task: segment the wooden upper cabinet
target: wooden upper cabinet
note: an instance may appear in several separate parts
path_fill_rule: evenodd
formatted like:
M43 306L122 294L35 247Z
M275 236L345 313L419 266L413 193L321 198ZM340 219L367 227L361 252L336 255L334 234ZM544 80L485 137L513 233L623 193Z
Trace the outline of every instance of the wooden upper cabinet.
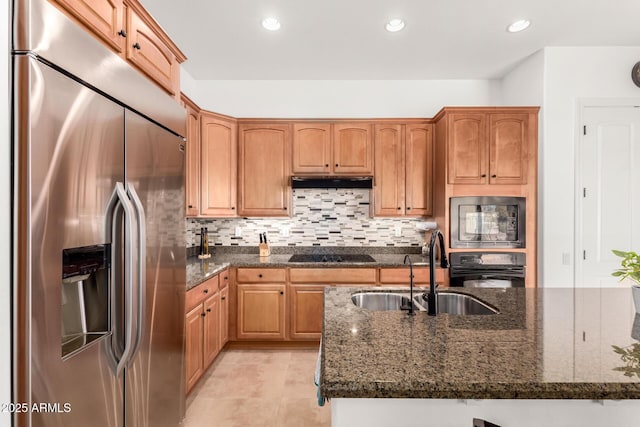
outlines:
M489 183L494 184L527 184L528 146L528 136L529 114L512 114L492 114L490 120L489 159Z
M124 18L124 11L123 0L50 0L51 2L60 6L79 21L115 51L119 53L124 52L126 40L126 32Z
M373 146L371 125L367 124L357 124L342 123L333 125L333 163L335 175L373 175Z
M167 91L170 95L176 95L176 89L179 89L179 64L175 56L155 31L129 6L127 9L127 26L128 30L127 39L126 58L135 65L144 73Z
M240 216L289 216L290 206L290 187L289 183L290 175L291 144L290 129L288 125L255 124L240 124L239 129L239 176L238 207Z
M432 215L431 201L433 168L433 137L431 124L415 124L397 125L377 124L375 128L375 188L374 211L376 216L421 216Z
M200 205L199 201L200 197L200 114L196 106L183 96L183 102L185 102L187 131L185 177L185 203L187 216L198 216L200 213Z
M412 215L427 216L432 214L433 160L434 153L433 140L433 128L431 124L407 124L405 130L405 210L407 215Z
M225 118L211 113L201 112L201 216L210 216L223 217L236 216L237 184L237 124L235 120Z
M464 114L452 114L449 123L448 164L448 183L453 184L482 184L487 183L487 160L488 152L486 114L462 113Z
M330 174L332 170L331 147L331 124L317 123L297 123L293 125L293 140L292 149L293 155L292 170L294 175L317 174Z
M403 138L403 125L375 125L374 145L375 149L375 195L374 204L376 216L402 216L405 212L405 164Z

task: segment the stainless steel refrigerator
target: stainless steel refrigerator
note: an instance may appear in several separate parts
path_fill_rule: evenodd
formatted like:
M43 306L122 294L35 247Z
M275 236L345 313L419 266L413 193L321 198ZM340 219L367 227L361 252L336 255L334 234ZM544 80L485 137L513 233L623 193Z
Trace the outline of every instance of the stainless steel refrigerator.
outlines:
M13 18L14 228L13 402L23 404L15 420L18 425L49 426L178 426L184 414L184 305L185 283L184 200L184 147L185 113L176 101L147 80L45 0L14 1Z

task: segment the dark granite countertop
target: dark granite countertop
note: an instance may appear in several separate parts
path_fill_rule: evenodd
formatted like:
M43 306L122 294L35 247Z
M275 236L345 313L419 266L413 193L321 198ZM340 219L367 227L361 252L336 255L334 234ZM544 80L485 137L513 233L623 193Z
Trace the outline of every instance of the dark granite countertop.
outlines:
M303 247L291 248L273 248L270 257L260 257L258 253L246 253L255 249L250 247L244 250L237 248L225 248L215 247L213 256L207 260L200 260L196 257L187 257L187 289L190 289L206 280L211 276L229 267L272 267L331 268L345 267L352 268L366 268L391 267L403 265L404 255L410 254L414 266L429 266L429 259L418 252L421 248L356 248L352 247L342 248L335 247L307 248ZM330 263L288 262L293 253L330 253L365 253L371 255L376 262L363 262L359 263L353 262Z
M351 295L362 288L335 287L326 289L321 362L321 395L331 398L438 398L463 399L640 399L640 360L627 364L615 350L613 346L640 351L640 315L635 315L630 290L626 288L606 289L461 289L449 291L472 294L500 310L500 314L485 316L458 316L443 314L432 317L421 311L412 317L401 311L370 311L355 306L351 301Z

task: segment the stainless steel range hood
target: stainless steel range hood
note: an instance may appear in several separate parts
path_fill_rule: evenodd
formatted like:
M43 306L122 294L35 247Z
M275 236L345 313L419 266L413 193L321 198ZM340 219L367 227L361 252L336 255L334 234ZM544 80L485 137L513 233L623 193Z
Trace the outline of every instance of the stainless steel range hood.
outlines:
M321 189L334 188L350 188L371 189L373 186L373 177L346 177L324 176L319 176L315 177L291 177L291 184L293 189L300 188L317 188Z

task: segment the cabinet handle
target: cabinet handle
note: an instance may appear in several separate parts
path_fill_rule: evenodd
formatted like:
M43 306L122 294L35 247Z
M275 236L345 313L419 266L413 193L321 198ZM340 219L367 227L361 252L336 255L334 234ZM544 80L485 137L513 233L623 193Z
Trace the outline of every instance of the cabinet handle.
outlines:
M188 208L193 208L193 206L192 205L188 205Z
M498 175L494 174L490 176L493 178L496 178L497 176Z
M280 295L283 295L284 293L284 291L280 291Z
M203 293L208 294L209 290L208 289L204 289L203 292Z
M207 315L204 313L205 312L201 313L201 317L205 317Z
M123 29L121 29L117 34L122 37L126 38L127 36L127 34L125 30Z
M223 301L227 298L223 296L222 298L221 296L221 300L223 300Z
M136 42L133 46L133 48L137 49L138 50L142 49L141 48L139 44L139 43Z
M261 278L264 276L261 274L259 274L258 277Z
M205 311L210 312L211 312L211 308L209 308Z
M484 177L482 178L486 177L486 174L482 174L481 177Z

